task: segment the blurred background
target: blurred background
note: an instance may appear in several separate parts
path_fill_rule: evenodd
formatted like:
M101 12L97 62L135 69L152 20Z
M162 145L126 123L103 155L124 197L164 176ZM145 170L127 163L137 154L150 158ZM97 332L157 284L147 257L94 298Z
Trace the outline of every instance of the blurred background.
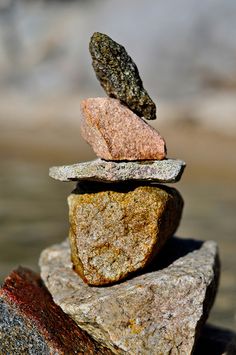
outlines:
M42 249L66 238L68 231L67 205L66 197L74 187L73 183L61 183L48 178L48 166L74 163L95 158L94 154L80 136L80 100L86 97L105 96L94 74L88 49L89 38L94 31L104 32L125 46L138 67L146 89L157 104L157 120L151 123L166 139L169 157L186 160L187 167L181 181L176 186L184 197L185 207L182 221L177 236L206 240L212 239L218 241L222 265L222 276L218 295L210 319L212 323L236 330L236 225L235 221L236 201L236 29L235 21L236 5L235 0L181 0L177 2L173 0L99 0L74 1L0 0L0 183L0 282L19 264L38 270L38 258Z

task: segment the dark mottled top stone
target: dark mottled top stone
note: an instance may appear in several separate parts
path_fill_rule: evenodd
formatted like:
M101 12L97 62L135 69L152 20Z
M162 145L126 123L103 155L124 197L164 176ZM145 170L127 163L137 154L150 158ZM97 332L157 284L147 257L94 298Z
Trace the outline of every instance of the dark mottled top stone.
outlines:
M126 105L136 114L149 120L156 118L156 107L155 105L144 88L136 65L126 51L124 47L114 41L106 35L98 32L95 32L91 38L89 49L93 60L92 64L97 77L107 94L111 97L119 99L122 103Z

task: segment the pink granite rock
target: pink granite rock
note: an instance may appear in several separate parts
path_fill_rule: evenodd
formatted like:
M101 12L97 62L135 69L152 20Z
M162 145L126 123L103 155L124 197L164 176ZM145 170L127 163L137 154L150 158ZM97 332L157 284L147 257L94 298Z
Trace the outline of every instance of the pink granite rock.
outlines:
M163 160L166 156L166 149L164 140L157 131L125 106L121 104L119 100L110 98L89 98L82 101L81 105L82 113L81 132L83 137L92 147L97 156L106 160Z

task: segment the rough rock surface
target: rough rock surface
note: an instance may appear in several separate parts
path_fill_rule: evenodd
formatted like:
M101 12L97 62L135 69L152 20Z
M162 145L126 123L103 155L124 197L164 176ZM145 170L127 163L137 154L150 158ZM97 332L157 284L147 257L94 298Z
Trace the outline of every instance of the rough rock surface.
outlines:
M39 275L25 268L20 268L9 275L0 291L0 354L14 354L18 355L27 354L42 354L46 355L57 354L113 354L110 350L100 345L94 340L84 331L80 329L72 319L62 311L60 307L53 302L52 298L47 289L43 285Z
M59 166L51 167L49 173L50 177L62 181L74 181L84 180L108 182L118 182L130 180L147 181L163 183L179 182L185 167L185 162L179 160L169 159L154 161L138 162L140 161L126 162L107 161L98 159L92 161L84 162L66 166Z
M95 187L93 182L89 184L79 184L77 189L68 197L70 228L69 234L71 246L71 257L76 271L89 285L101 285L110 284L122 280L132 273L146 266L160 250L167 240L176 230L180 222L183 205L183 200L177 190L160 185L154 186L124 185L126 186L99 184Z
M165 158L166 152L165 141L154 128L149 125L125 106L121 104L119 100L108 98L88 98L81 102L82 117L81 124L81 130L82 136L92 147L97 156L106 160L160 160Z
M156 260L152 264L152 268L147 273L110 287L90 287L84 283L73 270L70 258L70 250L68 242L53 246L43 251L40 259L41 275L53 297L55 302L61 306L63 310L71 316L81 328L85 329L96 339L111 347L116 354L140 354L144 355L175 354L191 354L193 348L202 326L206 319L213 303L217 288L219 273L219 264L216 243L212 241L200 242L172 237L169 241Z
M155 105L144 88L136 65L127 53L124 47L120 45L104 34L96 32L91 38L89 49L93 60L92 64L97 77L105 91L110 96L120 100L139 116L143 116L147 119L156 119L156 107Z

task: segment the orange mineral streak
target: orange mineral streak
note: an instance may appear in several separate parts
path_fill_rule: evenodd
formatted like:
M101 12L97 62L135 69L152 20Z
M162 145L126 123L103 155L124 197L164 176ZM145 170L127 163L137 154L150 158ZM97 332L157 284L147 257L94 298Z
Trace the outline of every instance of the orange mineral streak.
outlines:
M152 186L137 186L129 191L116 191L108 190L91 193L74 192L68 197L70 222L71 259L75 270L87 284L98 286L110 284L126 278L132 273L145 267L161 249L168 238L172 236L178 226L182 214L183 201L177 190L171 188Z

